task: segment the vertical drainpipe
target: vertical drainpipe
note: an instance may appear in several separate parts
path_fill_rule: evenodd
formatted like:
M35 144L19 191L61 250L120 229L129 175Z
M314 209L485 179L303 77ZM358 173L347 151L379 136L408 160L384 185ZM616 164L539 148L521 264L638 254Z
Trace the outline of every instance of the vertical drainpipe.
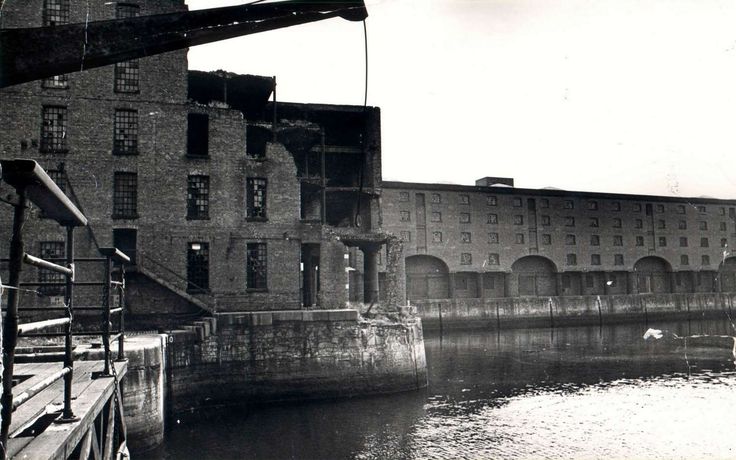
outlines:
M326 178L325 155L325 133L323 128L321 128L321 170L321 221L322 225L326 225Z
M277 124L277 108L276 77L274 76L272 77L273 97L273 107L272 130L272 139L275 143L277 139L277 130L276 132Z

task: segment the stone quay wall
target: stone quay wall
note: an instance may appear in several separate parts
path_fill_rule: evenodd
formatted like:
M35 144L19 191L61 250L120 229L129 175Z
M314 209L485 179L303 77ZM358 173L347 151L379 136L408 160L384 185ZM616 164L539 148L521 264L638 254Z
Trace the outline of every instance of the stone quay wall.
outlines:
M621 295L490 298L483 299L467 298L419 300L413 302L426 330L436 330L446 328L501 328L524 327L550 327L580 325L612 324L637 321L694 319L726 317L734 317L734 304L736 300L736 292L722 293L651 294Z
M422 388L428 384L421 319L405 315L400 322L362 320L356 310L340 310L284 311L217 314L214 320L187 330L175 330L170 333L167 346L167 396L171 413L177 413L224 405L353 396L376 393L388 393Z
M306 310L218 314L167 333L126 336L125 353L130 367L122 385L130 448L134 453L149 450L163 442L166 421L169 417L214 407L265 403L280 401L357 396L419 389L427 386L427 371L421 320L413 314L413 309L401 307L398 321L362 319L356 310ZM102 359L102 349L85 346L80 352L84 359ZM117 356L117 342L110 347Z

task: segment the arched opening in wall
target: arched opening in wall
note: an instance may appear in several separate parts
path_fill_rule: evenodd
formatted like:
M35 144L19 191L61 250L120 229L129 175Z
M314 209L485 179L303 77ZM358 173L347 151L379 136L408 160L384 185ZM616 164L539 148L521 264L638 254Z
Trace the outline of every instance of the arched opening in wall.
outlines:
M432 256L424 255L408 256L406 260L407 296L409 300L430 299L444 299L449 298L449 270L446 264L440 259Z
M557 270L556 265L550 260L544 257L538 256L525 256L514 262L511 267L512 273L512 282L515 281L518 285L518 295L523 296L557 296L556 276Z
M728 292L736 292L736 256L725 258L725 260L721 264L719 268L719 274L721 281L721 291Z
M637 293L663 293L672 292L671 287L671 274L672 270L671 266L665 259L655 256L648 256L640 259L635 263L634 268L636 284L635 288Z

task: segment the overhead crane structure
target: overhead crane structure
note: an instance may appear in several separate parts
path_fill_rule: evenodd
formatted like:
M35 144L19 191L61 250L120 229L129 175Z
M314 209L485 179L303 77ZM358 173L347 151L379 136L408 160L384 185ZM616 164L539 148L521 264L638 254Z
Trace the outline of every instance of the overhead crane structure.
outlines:
M0 29L0 88L54 76L112 64L236 37L338 17L353 21L363 21L368 14L363 0L339 0L331 1L288 0L272 3L255 3L236 6L170 13L138 17L43 27ZM0 13L3 3L12 0L0 0Z

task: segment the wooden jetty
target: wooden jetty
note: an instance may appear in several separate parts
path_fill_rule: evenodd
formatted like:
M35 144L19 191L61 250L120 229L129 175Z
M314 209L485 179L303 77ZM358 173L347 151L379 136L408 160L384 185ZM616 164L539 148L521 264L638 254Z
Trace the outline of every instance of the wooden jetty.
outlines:
M97 377L104 369L104 361L76 361L74 367L72 396L74 413L78 420L70 423L56 423L63 406L63 381L59 381L31 397L14 411L10 431L7 454L9 458L46 459L88 458L101 459L119 458L125 451L125 438L126 434L119 383L127 370L127 361L114 363L116 377ZM15 377L18 382L13 388L16 398L32 389L62 368L62 363L30 363L15 365Z
M0 405L0 460L11 458L46 459L103 459L122 458L126 450L126 429L119 381L127 372L127 363L124 358L124 312L125 266L131 259L116 248L98 248L101 257L83 259L74 257L74 228L87 226L87 219L40 166L34 160L0 160L1 180L16 189L16 196L4 201L14 207L13 227L8 264L8 282L0 287L0 293L7 288L7 302L2 319L2 369ZM99 335L104 349L104 359L100 361L75 361L73 337L74 311L74 289L78 262L103 263L104 280L83 283L102 287L101 304L82 308L99 314L102 330L86 331L86 335ZM64 315L56 318L27 322L20 322L19 307L20 274L23 263L63 276L64 306L33 308L36 313ZM61 260L39 258L25 252L22 232L29 203L33 203L49 218L66 228L65 258ZM64 338L63 353L19 353L18 340L22 338ZM114 337L119 341L117 361L113 361L109 343ZM120 294L117 309L111 306L112 293L116 288ZM119 328L111 335L113 314L118 320ZM113 281L113 263L119 264L118 279ZM39 279L39 283L23 283L38 286L56 284Z

